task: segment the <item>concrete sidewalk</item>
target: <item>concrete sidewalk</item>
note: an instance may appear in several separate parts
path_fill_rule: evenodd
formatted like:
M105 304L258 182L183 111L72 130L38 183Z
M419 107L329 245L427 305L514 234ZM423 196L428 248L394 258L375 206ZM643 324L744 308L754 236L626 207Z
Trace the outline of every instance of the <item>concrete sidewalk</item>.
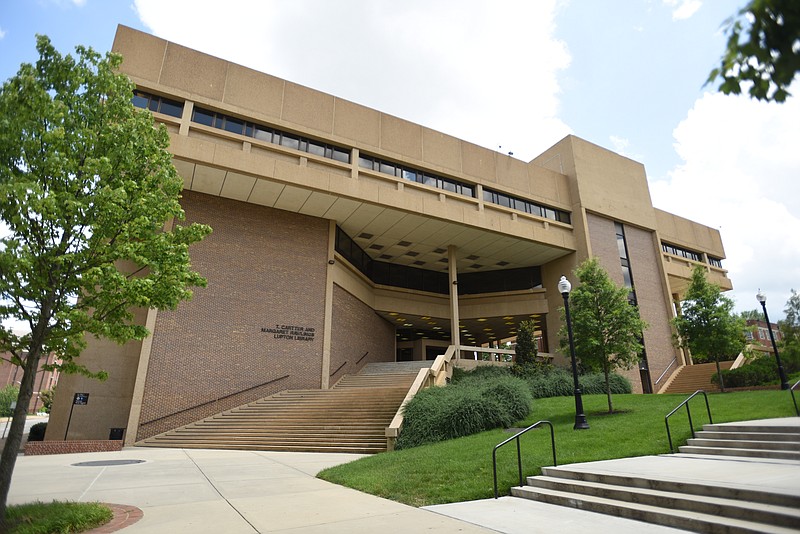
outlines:
M432 506L419 509L332 484L314 477L322 469L357 459L361 455L276 452L131 448L120 452L18 457L8 504L50 500L97 501L137 506L144 512L143 519L126 528L124 532L171 533L373 533L377 531L412 533L424 531L471 533L503 532L509 534L558 532L562 534L593 532L636 533L675 533L680 531L645 523L511 497ZM663 455L572 465L634 476L666 476L731 486L747 486L800 495L800 462L784 460L761 460L683 455ZM108 462L141 459L128 465L75 465L84 462Z
M618 532L679 532L633 521L511 498L461 503L459 509L446 509L449 505L420 509L366 494L317 479L315 475L322 469L357 459L361 455L273 452L128 448L120 452L18 457L8 504L50 500L97 501L130 505L140 508L144 514L141 520L126 528L124 532L171 533L372 533L382 531L406 533L433 531L438 533L553 532L584 532L590 527L595 531ZM82 462L110 462L124 460L144 460L134 465L78 466ZM503 527L510 520L518 522L521 528Z

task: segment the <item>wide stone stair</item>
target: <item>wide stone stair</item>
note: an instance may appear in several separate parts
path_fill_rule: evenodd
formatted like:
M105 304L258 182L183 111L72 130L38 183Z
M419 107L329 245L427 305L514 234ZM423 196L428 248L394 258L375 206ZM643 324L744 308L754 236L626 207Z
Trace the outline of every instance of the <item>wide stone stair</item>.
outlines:
M681 369L676 377L668 386L665 393L693 393L698 390L713 391L720 391L718 385L711 382L711 378L716 372L716 364L712 362L703 364L687 365ZM724 362L720 362L720 370L727 370L732 366L733 361L728 361Z
M725 456L753 457L768 459L780 459L800 461L800 426L777 426L737 425L733 422L719 425L709 424L703 425L703 430L695 433L695 437L688 440L687 445L679 447L680 453Z
M417 374L413 369L389 366L374 372L346 376L334 387L328 390L288 390L250 403L138 442L137 446L313 452L374 453L386 451L385 430L398 410Z
M528 477L527 486L511 488L513 496L695 532L710 533L777 533L800 532L800 481L792 492L777 487L786 485L788 473L800 473L800 419L787 420L768 420L763 423L705 425L704 430L677 454L555 467L543 467L541 476ZM746 483L738 484L737 469L751 479L755 473L762 473L768 480L779 472L781 479L773 478L775 485ZM638 462L636 469L627 471L614 465L629 464Z

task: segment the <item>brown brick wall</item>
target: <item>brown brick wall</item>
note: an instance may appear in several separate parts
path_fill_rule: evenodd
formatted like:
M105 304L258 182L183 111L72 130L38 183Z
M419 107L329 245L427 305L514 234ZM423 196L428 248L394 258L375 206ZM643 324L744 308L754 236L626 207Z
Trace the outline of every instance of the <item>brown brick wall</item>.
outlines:
M653 383L670 363L675 354L672 344L671 332L662 284L663 280L659 266L660 256L654 245L652 232L628 224L624 224L630 267L634 282L640 315L650 326L644 331L644 340L651 377ZM602 266L607 270L611 279L618 285L622 285L623 281L619 253L616 241L616 231L612 220L590 213L587 217L593 254L599 258ZM642 392L640 373L637 366L632 369L619 372L630 379L634 387L634 392ZM658 386L653 387L657 392Z
M656 381L661 374L671 363L677 354L673 344L672 330L670 323L672 316L672 304L667 299L663 286L665 282L660 270L661 254L654 241L654 236L652 232L626 225L625 228L631 265L641 317L650 325L644 332L644 339L652 383ZM654 384L654 391L658 391L659 385ZM673 365L672 372L678 367Z
M93 452L110 452L121 451L123 447L123 440L70 440L68 441L30 441L26 443L24 452L26 456L35 455L65 454Z
M192 300L181 304L177 310L159 312L154 330L153 343L144 392L138 439L143 439L283 390L320 387L327 252L329 227L326 220L188 191L184 191L183 204L188 222L202 222L212 226L213 234L191 248L192 267L208 279L208 287L196 289ZM314 328L313 340L276 339L274 333L262 332L262 328L276 328L276 324Z
M346 374L354 373L369 362L395 362L395 330L393 326L378 315L368 306L337 285L334 285L333 299L331 343L331 359L330 372L334 373L330 379L332 385ZM358 362L367 351L368 355Z

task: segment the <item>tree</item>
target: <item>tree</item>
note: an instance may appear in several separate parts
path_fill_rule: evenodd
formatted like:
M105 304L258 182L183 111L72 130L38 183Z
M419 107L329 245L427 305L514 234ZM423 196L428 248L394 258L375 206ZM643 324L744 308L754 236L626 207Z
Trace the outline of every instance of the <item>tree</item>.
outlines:
M725 22L728 39L725 52L720 61L720 65L711 71L707 83L713 82L718 78L723 78L718 89L726 94L739 94L749 85L749 95L759 100L784 102L789 95L788 89L800 68L800 3L795 0L750 0L746 6Z
M735 358L746 346L745 333L745 320L733 313L734 302L721 293L720 287L707 281L704 267L697 265L692 273L690 283L681 306L682 314L672 320L678 334L676 342L680 347L689 349L695 356L712 360L716 363L717 373L720 379L720 389L725 391L719 363L721 358Z
M538 351L538 347L535 335L535 330L536 326L534 321L522 321L518 327L515 350L516 358L516 364L520 366L529 366L535 364Z
M133 308L172 309L193 294L190 288L205 285L205 280L190 268L188 248L211 231L205 225L170 224L184 217L178 200L183 183L172 164L165 127L156 128L149 112L135 109L131 103L133 84L117 71L122 57L112 54L101 55L88 48L76 47L76 57L60 55L45 36L37 36L38 62L24 65L0 89L0 217L6 228L0 243L0 320L13 319L27 324L31 333L20 335L0 326L0 352L10 353L10 361L23 369L20 391L9 435L0 459L0 522L4 522L7 496L40 358L52 351L62 361L47 368L99 378L107 376L103 370L90 370L76 361L90 336L123 342L146 337L146 327L133 323Z
M739 316L746 321L749 320L755 320L759 321L763 320L764 316L762 311L757 309L751 309L753 310L748 310L740 312Z
M637 308L628 302L629 288L616 286L610 279L606 271L601 267L597 258L589 258L574 271L581 284L570 293L570 306L576 355L585 369L592 370L603 370L608 401L608 412L613 413L612 398L610 384L610 375L613 370L619 368L629 369L638 362L643 347L641 339L643 330L647 328L647 323L640 318ZM562 351L569 351L566 328L562 327L560 334Z
M791 295L784 308L785 319L778 322L783 339L783 344L787 345L792 343L796 343L800 344L800 293L791 288Z

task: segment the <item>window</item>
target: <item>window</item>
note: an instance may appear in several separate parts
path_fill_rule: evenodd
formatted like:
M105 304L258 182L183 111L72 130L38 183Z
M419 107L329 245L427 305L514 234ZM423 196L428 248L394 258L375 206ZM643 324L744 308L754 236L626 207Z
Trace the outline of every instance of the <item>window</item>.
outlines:
M350 163L350 150L303 137L227 115L195 106L191 120L196 123L224 130L238 135L242 135L266 142L279 145L296 150L346 163Z
M484 188L484 201L532 214L538 216L564 223L571 224L571 218L569 213L549 207L543 206L527 200Z
M673 245L668 244L662 242L662 248L663 252L674 255L678 256L698 262L702 261L701 256L699 253L686 249Z
M136 90L133 94L132 102L134 106L167 115L180 118L183 112L184 103Z
M441 177L423 172L417 169L407 167L400 164L361 154L359 157L359 167L379 172L401 178L401 179L422 184L474 198L475 193L475 189L473 185L464 183L459 181Z

